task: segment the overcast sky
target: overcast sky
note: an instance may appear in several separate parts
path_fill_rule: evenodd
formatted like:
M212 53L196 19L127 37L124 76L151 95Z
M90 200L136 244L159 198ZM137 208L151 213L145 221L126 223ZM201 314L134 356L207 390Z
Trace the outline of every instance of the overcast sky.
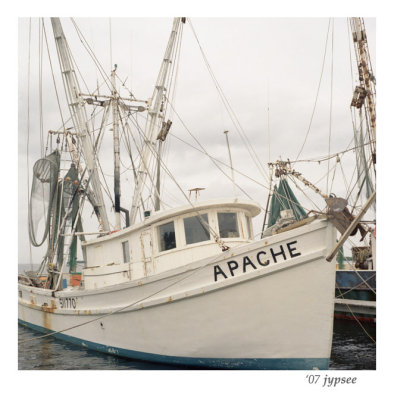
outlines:
M219 83L250 142L268 173L267 162L280 158L294 160L299 152L309 126L321 73L330 18L191 18L192 23L208 61ZM199 47L187 22L184 29L174 108L186 126L212 156L228 164L228 157L223 131L228 129L234 167L267 187L268 181L258 171L226 111L205 65ZM112 63L118 65L118 75L138 99L148 99L152 93L172 25L172 18L110 19L75 18L76 22L108 74L111 68L110 51L110 24L112 37ZM354 48L349 38L346 18L335 18L330 26L324 70L316 109L309 136L300 159L309 159L327 155L329 150L330 103L332 102L330 154L345 150L351 141L353 134L349 105L352 97L352 85L357 84L357 75L351 76L350 57L354 60ZM178 140L176 136L192 144L197 145L177 117L173 115L168 154L165 159L170 170L184 190L196 187L205 187L200 200L233 196L233 185L212 163L209 159ZM29 18L20 18L19 23L18 58L19 62L18 120L19 124L19 250L19 262L28 262L27 207L27 162L26 158ZM38 57L38 19L32 19L30 87L30 134L29 157L30 170L40 155ZM63 27L75 60L88 88L92 91L102 79L80 42L69 19L62 19ZM43 82L43 126L44 138L48 129L59 129L61 123L45 48L44 47ZM327 163L301 163L296 165L305 177L326 191ZM249 196L265 207L267 189L235 174L235 180ZM63 110L67 114L63 87L60 78L50 21L46 19L45 24ZM366 17L365 22L372 61L375 69L376 50L375 19ZM184 204L185 200L167 176L164 197L170 205ZM131 208L132 178L123 181L121 202L123 207ZM112 174L112 151L109 144L100 153L107 176ZM355 155L350 152L341 162L349 182L354 169ZM338 167L332 191L339 195L346 193L342 175ZM43 250L33 249L33 262L38 263ZM308 192L318 207L324 207L321 199ZM301 195L297 194L309 210L314 207ZM262 216L256 221L255 230L260 229ZM95 230L94 218L89 223ZM131 164L125 156L123 164ZM114 219L112 212L110 216L112 224Z

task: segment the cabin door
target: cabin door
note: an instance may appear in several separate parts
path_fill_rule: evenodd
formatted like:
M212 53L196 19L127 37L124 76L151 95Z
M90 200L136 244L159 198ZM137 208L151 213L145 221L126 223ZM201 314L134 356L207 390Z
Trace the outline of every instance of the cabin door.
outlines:
M153 268L152 247L152 241L151 232L150 230L146 230L141 233L141 245L142 255L144 266L144 272L145 276L148 276L153 274L154 272Z

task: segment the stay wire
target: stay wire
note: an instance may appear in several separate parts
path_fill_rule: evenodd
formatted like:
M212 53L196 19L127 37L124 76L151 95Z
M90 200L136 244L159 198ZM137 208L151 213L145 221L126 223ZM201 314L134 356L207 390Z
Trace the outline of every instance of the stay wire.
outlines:
M328 148L328 156L330 157L331 150L331 146L332 124L332 114L333 92L333 84L334 76L333 72L334 64L334 21L332 18L332 29L331 62L331 73L330 94L330 100L329 121L329 127ZM330 172L330 159L329 159L327 164L327 184L326 182L327 191L328 193L329 170Z
M195 209L195 207L177 181L163 161L163 160L157 157L157 151L150 141L149 141L144 132L141 132L146 143L149 149L156 158L159 159L160 165L163 169L168 175L180 191L186 200L193 209ZM221 247L224 243L220 238L218 234L214 231L212 227L208 224L207 228L213 235L217 244ZM160 195L157 191L153 178L149 172L150 169L145 164L145 168L149 177L151 181L152 186L154 186L155 193L159 198L162 203L162 200ZM205 224L205 221L203 221L199 212L195 211L200 219L201 218L203 224ZM174 109L175 114L179 117L179 116ZM141 157L142 162L144 163L142 156ZM172 108L173 108L170 102L169 103ZM251 199L250 196L247 197Z
M318 86L317 91L313 108L311 117L310 119L308 128L305 136L304 141L300 149L296 158L296 162L297 161L301 154L303 150L310 132L318 100L320 91L320 88L322 80L324 69L327 50L328 44L329 33L330 31L331 19L330 17L328 24L325 47L324 52L322 65Z
M56 82L53 69L52 59L50 54L47 36L44 21L43 23L43 29L46 45L49 62L51 71L52 78L54 86L56 97L57 102L62 124L63 129L65 129L65 123L60 103L59 94L57 88Z
M222 252L215 257L213 257L206 264L198 267L193 270L189 271L184 271L187 275L177 280L154 292L127 305L109 312L106 314L82 323L71 326L71 327L56 331L46 334L22 340L18 340L18 344L21 344L51 336L71 330L94 322L105 318L117 313L127 310L127 309L152 297L191 277L203 269L216 262L222 257ZM238 244L232 248L238 247L243 244ZM131 311L137 311L136 309Z
M218 81L215 76L206 56L203 50L200 42L195 31L190 18L188 18L189 24L200 49L203 58L209 73L212 79L222 101L233 123L237 133L238 133L245 145L249 153L257 168L267 182L269 181L269 177L262 164L260 160L243 129L237 117L223 91Z
M43 93L42 88L43 82L42 78L43 68L42 70L43 64L43 27L42 29L43 22L43 18L39 19L38 27L39 31L38 35L39 41L39 58L38 62L39 78L39 118L40 122L39 126L40 132L40 140L41 158L43 158L44 151L43 153L44 148L43 143L44 143L43 134Z
M222 173L225 176L232 182L232 178L227 174L224 171L216 162L216 160L212 157L209 154L206 150L188 128L183 121L177 112L174 108L170 101L168 101L169 104L173 110L175 114L190 136L191 136L201 149L202 151L213 163ZM235 184L249 199L253 198L242 188L236 183Z
M360 326L366 335L370 338L373 343L376 343L376 341L367 331L361 322L356 316L348 304L345 304L347 308L352 315L353 317ZM339 287L337 287L338 290L342 299L345 299Z
M29 45L28 56L27 81L27 130L26 153L26 160L27 182L27 191L28 205L30 205L30 178L29 174L30 174L29 158L30 136L30 78L31 72L30 74L31 62L31 18L29 18L29 28L28 41ZM32 244L29 239L29 248L30 266L33 271L32 248Z
M354 146L350 149L349 147L354 140L353 138L352 138L346 150L339 152L337 152L329 156L323 156L315 158L300 160L288 161L292 164L299 163L313 162L320 163L327 160L349 152L355 150L356 150L362 147L368 146L372 143L374 143L374 141L370 142L366 142L366 143Z

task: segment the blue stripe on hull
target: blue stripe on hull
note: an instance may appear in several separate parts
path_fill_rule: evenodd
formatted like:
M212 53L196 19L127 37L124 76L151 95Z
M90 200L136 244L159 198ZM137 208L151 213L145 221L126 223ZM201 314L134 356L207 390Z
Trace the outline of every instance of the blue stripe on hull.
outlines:
M220 369L235 369L258 370L304 370L319 369L324 370L329 368L329 358L248 358L244 359L236 358L205 358L177 357L148 353L108 346L84 340L59 333L52 336L86 348L101 352L123 357L157 363L205 368ZM53 332L41 327L18 319L19 323L24 326L38 331L44 333L48 333Z

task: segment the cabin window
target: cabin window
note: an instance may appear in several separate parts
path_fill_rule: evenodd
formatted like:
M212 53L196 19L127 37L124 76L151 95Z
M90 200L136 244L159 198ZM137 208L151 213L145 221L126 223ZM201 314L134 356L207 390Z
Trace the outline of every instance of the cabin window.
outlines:
M123 261L125 263L129 263L130 261L130 254L129 245L129 241L125 241L123 242L122 243Z
M202 215L184 218L184 225L186 241L186 244L191 244L209 240L210 239L208 219L208 214L202 214Z
M239 237L238 225L237 218L237 214L228 212L224 213L219 212L218 215L218 219L220 235L221 238L230 238Z
M176 242L175 233L174 222L172 221L170 222L162 225L158 227L159 241L159 250L162 251L169 250L175 248L176 248Z

